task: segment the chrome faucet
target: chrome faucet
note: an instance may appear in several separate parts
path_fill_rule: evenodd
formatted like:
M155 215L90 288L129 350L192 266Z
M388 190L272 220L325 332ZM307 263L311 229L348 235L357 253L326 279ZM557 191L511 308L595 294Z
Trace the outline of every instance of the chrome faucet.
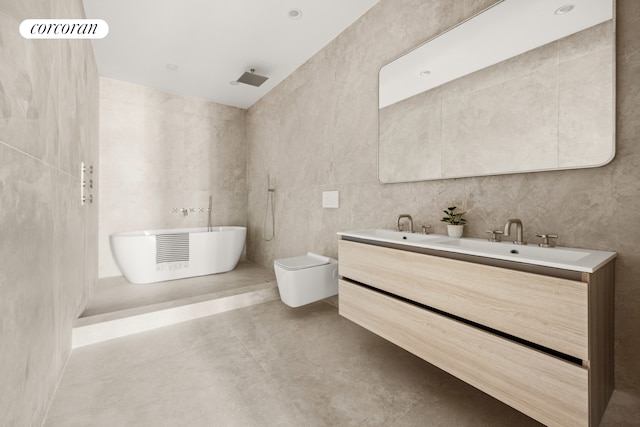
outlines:
M409 223L409 232L412 233L414 232L413 227L413 220L410 214L402 214L398 216L397 223L397 230L402 232L401 227L401 219L405 218L408 219Z
M512 242L515 244L522 245L526 245L526 242L523 241L523 227L522 223L520 219L509 219L505 224L503 234L505 236L510 236L510 229L512 224L516 224L516 231L517 235L515 240Z

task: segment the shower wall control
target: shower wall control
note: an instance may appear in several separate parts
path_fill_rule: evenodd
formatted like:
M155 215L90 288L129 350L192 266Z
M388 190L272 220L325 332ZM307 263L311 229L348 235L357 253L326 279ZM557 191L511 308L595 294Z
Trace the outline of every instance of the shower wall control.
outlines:
M92 177L93 173L93 166L91 165L87 166L83 161L81 164L81 195L81 205L84 205L88 203L93 203L93 195L90 193L93 188L93 181Z

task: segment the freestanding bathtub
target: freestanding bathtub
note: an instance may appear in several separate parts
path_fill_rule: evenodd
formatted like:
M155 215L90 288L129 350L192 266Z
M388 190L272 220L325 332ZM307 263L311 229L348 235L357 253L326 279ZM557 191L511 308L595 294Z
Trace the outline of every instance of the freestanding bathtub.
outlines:
M246 227L214 227L208 232L206 227L198 228L156 230L125 232L110 235L110 243L113 256L122 273L130 283L143 284L226 272L235 269L243 250L246 236Z

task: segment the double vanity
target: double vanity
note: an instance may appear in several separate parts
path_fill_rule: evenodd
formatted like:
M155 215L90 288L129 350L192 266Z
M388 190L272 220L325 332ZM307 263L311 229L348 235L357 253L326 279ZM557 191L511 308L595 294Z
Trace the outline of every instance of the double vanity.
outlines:
M598 426L613 390L614 252L549 247L556 235L540 234L544 247L524 244L522 222L509 219L503 233L507 236L513 223L517 228L516 243L378 230L339 233L339 279L340 314L539 421L554 426ZM578 6L521 0L500 0L471 18L447 30L382 67L379 72L378 177L382 184L604 166L615 156L615 0L585 0ZM413 230L412 217L402 214L397 221L406 218ZM497 240L501 230L493 231L490 240Z
M397 232L389 230L363 230L339 233L339 310L341 315L539 421L547 425L570 426L598 426L613 390L614 252L561 248L549 248L477 239Z

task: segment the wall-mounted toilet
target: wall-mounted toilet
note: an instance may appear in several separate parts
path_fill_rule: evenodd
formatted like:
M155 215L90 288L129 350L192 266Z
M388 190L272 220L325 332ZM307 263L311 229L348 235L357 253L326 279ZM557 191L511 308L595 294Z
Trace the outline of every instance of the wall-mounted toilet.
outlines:
M291 307L297 307L338 294L338 260L309 252L307 255L275 260L274 267L278 287L281 299L285 304Z

